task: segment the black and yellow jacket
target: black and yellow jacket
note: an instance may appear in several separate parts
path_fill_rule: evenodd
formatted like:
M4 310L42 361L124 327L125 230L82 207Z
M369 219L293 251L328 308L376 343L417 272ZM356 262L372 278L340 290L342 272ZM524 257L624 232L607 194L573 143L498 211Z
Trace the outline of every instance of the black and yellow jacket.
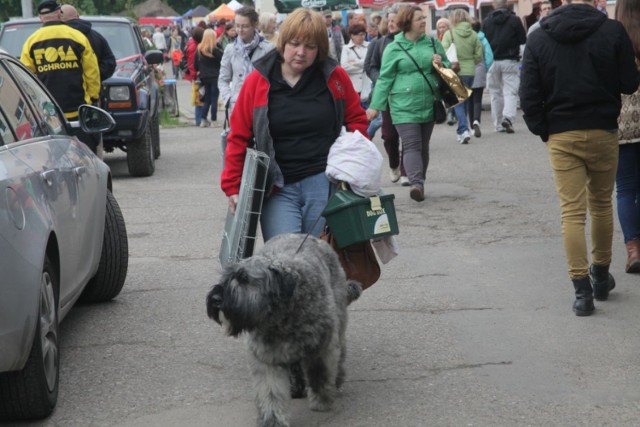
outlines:
M86 36L80 32L60 22L48 22L28 38L23 48L20 60L35 73L52 94L69 120L77 117L77 110L79 106L86 103L90 104L92 99L98 99L100 91L100 75L97 59Z

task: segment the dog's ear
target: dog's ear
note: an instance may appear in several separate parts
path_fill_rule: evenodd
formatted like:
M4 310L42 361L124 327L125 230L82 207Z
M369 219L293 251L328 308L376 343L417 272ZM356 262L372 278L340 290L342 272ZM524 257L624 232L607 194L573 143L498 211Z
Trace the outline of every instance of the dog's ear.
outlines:
M289 270L285 268L278 266L271 265L269 268L273 279L277 282L277 287L273 290L278 292L278 297L283 300L287 300L291 298L293 294L296 287L297 281L297 277Z

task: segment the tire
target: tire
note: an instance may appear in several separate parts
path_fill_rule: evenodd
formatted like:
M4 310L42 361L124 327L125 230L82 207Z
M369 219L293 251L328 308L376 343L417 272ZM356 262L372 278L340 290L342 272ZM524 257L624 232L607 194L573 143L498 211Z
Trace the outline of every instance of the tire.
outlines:
M151 121L150 121L139 139L134 140L132 144L127 144L127 161L129 173L133 176L143 177L152 176L155 170L155 158L152 138Z
M120 293L126 278L128 267L128 240L123 216L115 197L108 190L105 226L101 257L98 270L86 286L79 300L86 303L93 303L110 301Z
M154 159L157 159L161 156L160 141L159 114L158 111L155 116L151 122L151 132L153 145L154 155Z
M35 335L30 354L24 368L20 371L7 372L0 374L0 421L38 419L46 417L51 414L57 403L59 379L59 352L58 309L55 294L57 287L57 278L55 271L47 257L43 267L39 308Z

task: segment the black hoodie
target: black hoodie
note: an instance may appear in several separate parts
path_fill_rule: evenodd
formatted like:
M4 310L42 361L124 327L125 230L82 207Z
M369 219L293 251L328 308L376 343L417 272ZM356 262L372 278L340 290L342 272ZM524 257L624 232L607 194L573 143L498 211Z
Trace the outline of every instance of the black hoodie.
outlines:
M103 81L111 77L115 70L116 64L116 59L106 39L99 33L91 28L92 24L89 22L78 18L66 21L65 24L83 33L88 39L90 44L96 55L98 61L100 73L100 80Z
M639 84L639 75L636 67L633 47L624 27L619 22L609 19L589 4L569 4L554 10L551 15L541 21L540 30L533 32L527 41L522 65L520 89L520 99L525 121L531 132L546 140L550 134L576 130L595 129L616 130L621 104L621 93L630 94L635 92Z
M493 52L494 60L519 60L520 46L526 42L526 33L521 21L513 12L505 8L493 11L485 20L482 26L482 30L490 44Z

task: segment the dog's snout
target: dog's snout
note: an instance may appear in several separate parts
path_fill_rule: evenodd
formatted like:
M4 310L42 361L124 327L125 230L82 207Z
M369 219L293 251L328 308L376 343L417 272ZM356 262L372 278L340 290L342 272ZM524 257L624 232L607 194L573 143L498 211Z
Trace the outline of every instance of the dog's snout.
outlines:
M207 313L209 317L218 323L220 323L219 316L220 309L223 303L223 296L224 290L223 286L219 285L215 285L209 292L207 296Z
M223 286L219 285L215 285L213 288L211 295L211 301L215 306L219 308L222 305L223 301Z

